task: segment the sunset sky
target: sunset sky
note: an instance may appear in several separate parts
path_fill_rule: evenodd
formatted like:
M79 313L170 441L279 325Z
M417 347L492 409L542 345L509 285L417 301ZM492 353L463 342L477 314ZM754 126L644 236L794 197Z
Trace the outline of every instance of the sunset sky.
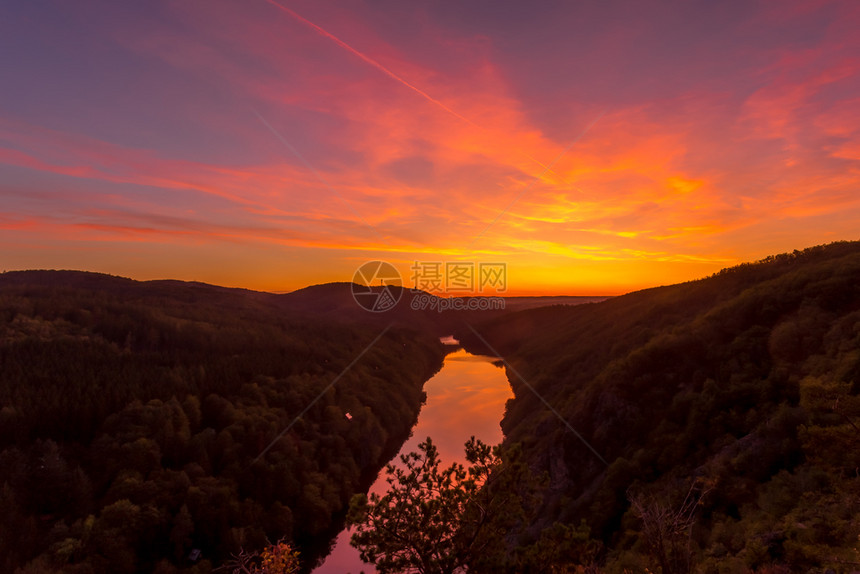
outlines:
M397 265L408 284L413 261L506 262L509 294L613 294L701 277L738 262L860 235L860 2L792 1L439 1L183 0L156 2L11 1L0 4L0 270L39 268L86 269L143 279L174 278L281 292L328 281L347 281L364 261L382 259Z

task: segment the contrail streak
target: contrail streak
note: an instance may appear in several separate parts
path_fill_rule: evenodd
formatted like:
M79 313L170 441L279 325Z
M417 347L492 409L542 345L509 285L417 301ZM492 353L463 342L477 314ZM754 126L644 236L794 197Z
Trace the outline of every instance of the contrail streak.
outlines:
M284 6L273 0L264 0L269 4L279 9L313 30L322 36L329 39L344 49L385 74L394 80L407 87L438 107L461 120L475 127L479 127L471 121L428 94L422 90L399 76L375 60L366 55L316 24L308 20L291 9Z
M264 118L260 113L253 109L255 114L265 127L295 155L316 178L330 191L343 202L346 207L354 214L357 219L365 225L373 230L383 241L387 241L386 236L382 234L379 230L364 219L350 204L342 194L337 191L291 143Z

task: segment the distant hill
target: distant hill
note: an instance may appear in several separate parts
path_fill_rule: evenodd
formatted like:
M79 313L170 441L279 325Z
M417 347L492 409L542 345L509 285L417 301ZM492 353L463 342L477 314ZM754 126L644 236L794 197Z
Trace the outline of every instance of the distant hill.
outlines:
M532 309L491 319L456 334L469 350L488 352L488 346L505 357L516 398L508 404L503 423L507 443L521 442L534 470L548 472L547 496L532 528L533 535L557 521L575 525L584 519L602 550L591 557L610 571L723 572L853 571L860 562L856 544L860 533L860 242L843 242L780 255L729 269L702 280L638 292L589 305Z
M348 282L336 282L310 286L291 292L278 294L217 286L205 283L173 280L138 281L122 277L98 273L69 270L30 270L0 273L0 287L78 289L108 293L129 302L133 301L150 303L166 299L178 304L204 302L210 305L219 305L223 310L238 311L252 307L256 309L279 309L296 316L312 317L340 323L361 323L383 327L390 324L411 328L439 336L447 335L462 326L464 321L473 322L499 316L508 312L552 305L575 305L606 300L601 296L498 297L504 302L501 308L467 310L458 310L449 305L440 312L438 303L443 298L425 292L394 286L390 288L398 303L384 312L371 312L357 304L354 293L367 289ZM465 307L473 297L451 297ZM382 288L374 286L368 290L378 294ZM420 307L413 303L417 297L423 303Z
M465 322L472 323L503 315L509 312L551 305L576 305L603 300L607 297L558 296L542 297L494 297L503 303L499 308L493 307L469 308L470 302L477 307L478 297L458 297L444 298L422 291L393 286L389 288L397 302L393 307L383 312L369 312L357 303L354 294L368 292L379 295L383 288L375 286L369 289L347 282L310 286L290 293L279 295L281 305L292 311L341 321L383 325L391 323L411 327L440 336L444 336L462 328Z
M70 270L28 270L0 273L0 288L32 289L41 292L46 289L71 290L79 290L103 293L130 302L152 302L165 299L175 303L194 303L198 302L238 309L253 306L260 308L264 306L276 306L279 299L277 295L244 289L222 287L199 282L167 280L138 281L123 277L99 273Z

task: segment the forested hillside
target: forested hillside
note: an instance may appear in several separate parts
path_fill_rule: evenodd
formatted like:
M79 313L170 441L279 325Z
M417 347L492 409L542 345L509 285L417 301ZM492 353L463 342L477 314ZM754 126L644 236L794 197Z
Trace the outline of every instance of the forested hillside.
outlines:
M554 306L507 313L420 313L366 314L346 305L349 285L323 286L285 296L177 282L144 282L76 272L23 272L0 276L0 571L28 573L206 572L232 553L285 537L312 563L337 529L351 494L362 491L410 431L422 399L422 382L440 367L443 350L434 337L451 328L469 350L501 353L517 397L508 403L503 423L507 444L526 458L541 492L526 496L530 526L508 530L506 544L543 562L540 572L576 572L576 565L608 572L853 572L860 562L860 243L836 243L732 268L708 278L578 306ZM313 400L360 354L360 358L316 404ZM393 318L396 323L362 356L363 351Z
M577 525L585 519L598 550L577 559L604 567L606 571L719 572L857 571L860 528L860 243L839 243L778 256L729 269L704 280L638 292L591 305L534 309L476 324L476 331L506 358L516 398L509 402L503 423L508 443L521 442L533 469L549 473L548 489L530 535L557 522ZM457 335L472 350L486 350L479 337L464 327ZM555 413L534 394L545 398ZM574 431L593 447L595 455Z
M285 537L312 563L334 535L352 494L363 490L410 432L423 398L422 382L440 367L444 351L435 338L394 326L363 354L382 328L322 321L286 307L279 296L182 282L137 282L122 278L75 272L17 272L0 276L0 572L129 573L203 572L239 548L252 549ZM360 359L314 404L314 399L359 355ZM298 416L298 420L270 450L258 457Z

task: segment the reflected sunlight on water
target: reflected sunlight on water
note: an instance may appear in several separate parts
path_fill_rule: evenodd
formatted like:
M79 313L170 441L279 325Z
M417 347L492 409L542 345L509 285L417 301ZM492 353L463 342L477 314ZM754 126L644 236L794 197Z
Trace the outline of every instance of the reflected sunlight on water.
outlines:
M404 443L401 453L417 450L417 445L430 436L437 446L442 464L446 466L456 461L464 463L464 443L473 435L486 443L493 445L502 441L502 433L499 424L504 412L505 402L514 396L503 369L495 365L497 358L473 355L462 349L447 355L442 369L424 385L428 398L420 413L411 438ZM339 535L333 551L322 565L314 570L315 574L371 573L375 571L372 566L362 563L356 550L349 545L349 533L345 531ZM383 474L371 488L372 492L383 492L386 486Z

